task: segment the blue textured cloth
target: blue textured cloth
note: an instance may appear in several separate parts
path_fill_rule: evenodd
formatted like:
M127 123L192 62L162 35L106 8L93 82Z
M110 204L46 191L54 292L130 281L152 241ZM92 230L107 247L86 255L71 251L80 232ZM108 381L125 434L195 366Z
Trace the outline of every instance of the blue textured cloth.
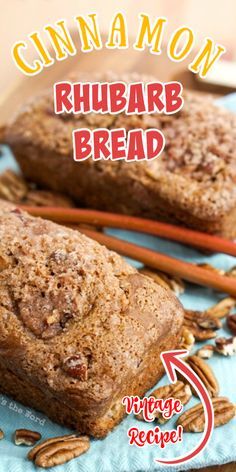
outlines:
M215 430L208 446L204 451L190 463L180 467L170 467L162 466L154 462L155 458L167 457L171 459L191 450L200 440L201 434L184 434L184 443L169 447L161 451L158 446L146 446L141 449L128 445L127 430L131 425L148 429L151 425L139 422L131 416L123 421L105 440L93 440L89 451L79 458L55 469L59 472L130 472L183 470L236 461L236 418L226 425ZM6 397L0 395L0 426L5 432L5 439L0 442L0 472L31 472L36 469L33 464L26 459L28 448L15 446L12 441L12 433L17 428L29 428L41 432L43 438L59 435L70 431L49 421L44 415L24 407ZM220 268L228 269L236 263L234 258L220 254L209 256L205 256L195 250L150 236L115 230L108 230L109 233L136 243L170 255L193 262L208 262ZM235 404L236 398L235 383L236 357L224 358L216 355L208 362L212 365L220 384L221 394L229 397ZM180 298L186 308L203 309L208 307L222 297L210 290L192 285L188 285L186 293ZM7 167L15 167L16 165L9 151L5 147L4 156L0 160L0 171ZM220 100L226 107L236 111L236 93ZM164 428L168 429L174 427L174 420L170 420ZM230 335L225 326L221 334ZM163 378L161 384L165 382L167 378ZM193 399L190 405L197 401Z

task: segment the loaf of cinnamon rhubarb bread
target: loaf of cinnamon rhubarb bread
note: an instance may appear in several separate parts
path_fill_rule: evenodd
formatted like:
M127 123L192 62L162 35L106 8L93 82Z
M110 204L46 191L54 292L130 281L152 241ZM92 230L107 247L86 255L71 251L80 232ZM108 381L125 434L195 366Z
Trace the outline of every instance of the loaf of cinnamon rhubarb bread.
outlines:
M232 238L236 235L236 116L228 111L216 106L210 96L186 92L184 98L185 102L181 111L173 115L155 114L138 115L80 114L54 114L53 93L50 89L23 107L14 119L7 133L7 139L26 177L43 187L66 193L80 204L107 211L117 212L180 223L199 230L223 235ZM160 157L151 161L132 162L99 160L95 162L91 159L81 162L73 161L72 130L80 128L124 128L128 130L138 128L144 129L153 128L161 129L165 137L166 145ZM140 81L143 77L119 77L124 81ZM148 77L143 79L150 82L155 79Z
M124 395L142 395L157 382L163 373L160 352L177 347L183 318L182 306L171 292L139 273L119 256L78 232L42 219L32 217L13 205L0 201L0 391L25 404L44 412L55 421L96 437L103 437L123 418L124 411L121 401Z

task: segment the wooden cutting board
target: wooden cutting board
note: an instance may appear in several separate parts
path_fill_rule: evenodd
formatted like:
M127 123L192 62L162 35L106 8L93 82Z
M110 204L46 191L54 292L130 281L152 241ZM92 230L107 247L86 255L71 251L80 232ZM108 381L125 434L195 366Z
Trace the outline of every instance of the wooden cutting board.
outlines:
M80 53L61 62L57 60L52 67L46 69L40 74L34 77L18 76L10 88L0 93L0 126L5 125L11 118L16 109L26 101L30 97L34 97L42 88L52 87L54 83L70 77L72 73L88 73L89 79L93 72L111 71L119 73L134 72L154 75L159 81L180 80L184 87L192 89L199 89L200 85L196 80L194 75L188 72L187 66L192 58L190 56L186 62L178 64L171 62L164 52L159 56L152 55L147 51L140 52L132 49L124 50L109 50L105 48L104 49L86 54ZM202 469L201 472L236 472L236 463L220 466Z

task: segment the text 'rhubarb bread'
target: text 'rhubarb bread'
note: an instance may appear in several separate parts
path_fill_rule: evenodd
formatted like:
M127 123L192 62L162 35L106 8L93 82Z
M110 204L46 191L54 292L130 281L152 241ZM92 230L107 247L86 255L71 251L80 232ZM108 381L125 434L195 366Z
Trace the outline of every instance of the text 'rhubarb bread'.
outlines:
M143 395L164 373L159 354L164 350L169 350L177 346L183 318L183 309L174 295L148 278L140 274L121 257L78 232L42 219L32 217L11 204L0 202L0 390L21 402L44 412L53 420L97 437L105 436L124 416L121 400L124 395Z
M14 119L7 133L7 141L11 146L25 176L43 187L66 193L81 204L102 210L137 215L154 219L162 219L176 223L181 223L199 230L223 235L230 238L236 237L236 115L215 105L211 96L185 92L184 105L180 112L171 115L155 114L149 115L69 114L65 113L60 115L54 113L52 88L23 107ZM102 160L95 162L91 159L77 163L73 159L72 130L80 128L124 128L128 130L138 128L146 129L151 128L161 129L166 139L166 145L160 157L152 161L131 162ZM118 78L126 82L151 81L156 79L131 76ZM106 81L114 81L112 77Z

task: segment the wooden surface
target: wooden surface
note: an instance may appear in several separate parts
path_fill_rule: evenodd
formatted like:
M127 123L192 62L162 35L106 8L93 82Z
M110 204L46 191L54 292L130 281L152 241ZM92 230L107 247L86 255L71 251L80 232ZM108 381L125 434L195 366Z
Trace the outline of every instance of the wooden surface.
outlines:
M37 76L30 78L23 76L9 89L4 91L0 99L0 126L8 121L17 108L28 98L34 95L43 88L50 87L57 81L70 78L71 74L75 72L89 72L88 77L91 81L91 73L110 70L114 72L135 72L153 75L159 81L180 80L185 88L197 89L201 89L202 85L196 80L196 77L187 70L187 64L190 64L191 56L186 61L179 64L173 63L164 53L160 56L156 56L146 51L140 52L132 49L123 51L119 50L107 50L105 47L101 50L86 54L80 53L61 62L57 62ZM201 469L201 472L236 472L236 463L222 466ZM220 90L214 90L214 92L220 92Z

